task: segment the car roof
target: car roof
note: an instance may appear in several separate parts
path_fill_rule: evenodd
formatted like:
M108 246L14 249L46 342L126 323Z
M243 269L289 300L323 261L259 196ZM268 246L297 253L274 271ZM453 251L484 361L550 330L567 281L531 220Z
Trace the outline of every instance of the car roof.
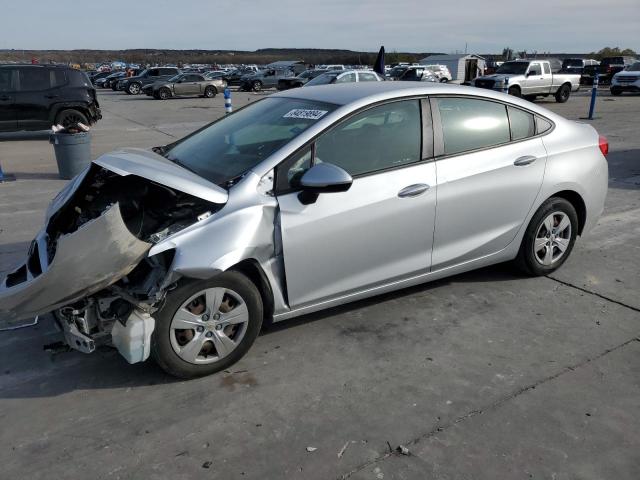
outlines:
M448 83L385 81L378 82L358 82L339 84L311 86L283 91L269 96L277 98L289 98L322 102L343 106L354 104L364 105L397 98L434 95L463 95L487 98L509 103L551 118L555 120L561 117L543 107L529 101L492 90Z

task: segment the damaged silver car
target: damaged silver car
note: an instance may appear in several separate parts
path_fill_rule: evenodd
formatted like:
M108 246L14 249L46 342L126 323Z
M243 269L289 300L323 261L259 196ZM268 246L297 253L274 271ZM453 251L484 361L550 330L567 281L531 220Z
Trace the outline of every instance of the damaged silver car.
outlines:
M535 104L490 91L447 85L374 82L292 90L267 97L215 122L170 145L147 150L124 149L99 157L55 198L47 211L45 225L31 244L26 261L7 276L0 286L0 320L6 327L52 311L68 346L88 354L101 344L114 346L132 364L152 356L166 372L186 379L225 369L246 354L264 323L281 320L511 259L531 275L546 275L560 267L570 254L577 237L591 229L603 208L607 187L606 141L589 126L571 122Z

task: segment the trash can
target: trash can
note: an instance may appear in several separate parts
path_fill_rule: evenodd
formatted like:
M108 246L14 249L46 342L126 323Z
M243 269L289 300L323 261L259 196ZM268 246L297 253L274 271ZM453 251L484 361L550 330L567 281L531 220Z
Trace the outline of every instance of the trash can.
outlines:
M54 150L60 178L65 179L71 179L81 172L85 167L91 163L91 136L89 132L69 133L55 132L50 135L50 144L54 145Z

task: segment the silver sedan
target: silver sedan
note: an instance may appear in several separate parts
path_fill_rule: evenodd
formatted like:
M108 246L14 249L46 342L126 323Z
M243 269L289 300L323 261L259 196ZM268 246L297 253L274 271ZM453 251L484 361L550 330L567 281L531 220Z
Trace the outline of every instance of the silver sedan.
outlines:
M90 354L99 343L113 344L130 363L145 361L150 354L167 373L186 378L209 374L227 368L247 352L265 322L275 322L508 260L530 275L547 275L565 263L578 237L588 232L602 212L607 190L607 142L590 126L567 120L535 104L492 91L450 85L403 82L371 82L290 90L262 99L172 144L152 150L124 149L100 157L55 198L47 213L46 225L34 240L27 260L6 278L0 290L0 317L14 325L52 310L69 346Z

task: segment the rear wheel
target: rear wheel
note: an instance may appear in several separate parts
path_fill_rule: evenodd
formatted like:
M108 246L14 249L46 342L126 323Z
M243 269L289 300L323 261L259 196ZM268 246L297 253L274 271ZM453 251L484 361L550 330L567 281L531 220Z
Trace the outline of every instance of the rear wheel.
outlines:
M564 103L569 99L571 91L570 85L566 84L563 84L558 90L555 95L556 102L560 103Z
M239 272L227 271L207 281L194 281L185 283L169 293L163 306L155 315L156 325L152 338L152 355L161 368L171 375L183 378L192 378L211 374L227 368L239 360L249 349L258 335L262 324L263 310L260 294L254 284L246 277Z
M440 78L439 82L442 83L447 83L448 81L449 80L445 77L441 77L443 78Z
M516 262L520 269L529 275L536 276L548 275L557 269L566 261L572 250L577 236L578 226L578 219L576 211L572 204L564 198L552 197L543 203L532 218L524 235Z
M517 97L521 97L521 90L519 86L510 86L508 90L508 94Z
M57 115L55 123L57 125L61 125L66 128L70 126L74 125L78 123L82 123L88 126L89 124L87 117L81 112L77 110L71 109L67 109L62 111Z
M127 90L126 90L128 94L135 95L139 94L141 90L141 85L135 82L128 85Z
M165 100L171 97L171 93L169 89L167 88L161 88L158 93L159 98L163 100Z
M212 86L208 86L205 88L204 95L207 98L213 98L216 96L217 92L217 90Z

